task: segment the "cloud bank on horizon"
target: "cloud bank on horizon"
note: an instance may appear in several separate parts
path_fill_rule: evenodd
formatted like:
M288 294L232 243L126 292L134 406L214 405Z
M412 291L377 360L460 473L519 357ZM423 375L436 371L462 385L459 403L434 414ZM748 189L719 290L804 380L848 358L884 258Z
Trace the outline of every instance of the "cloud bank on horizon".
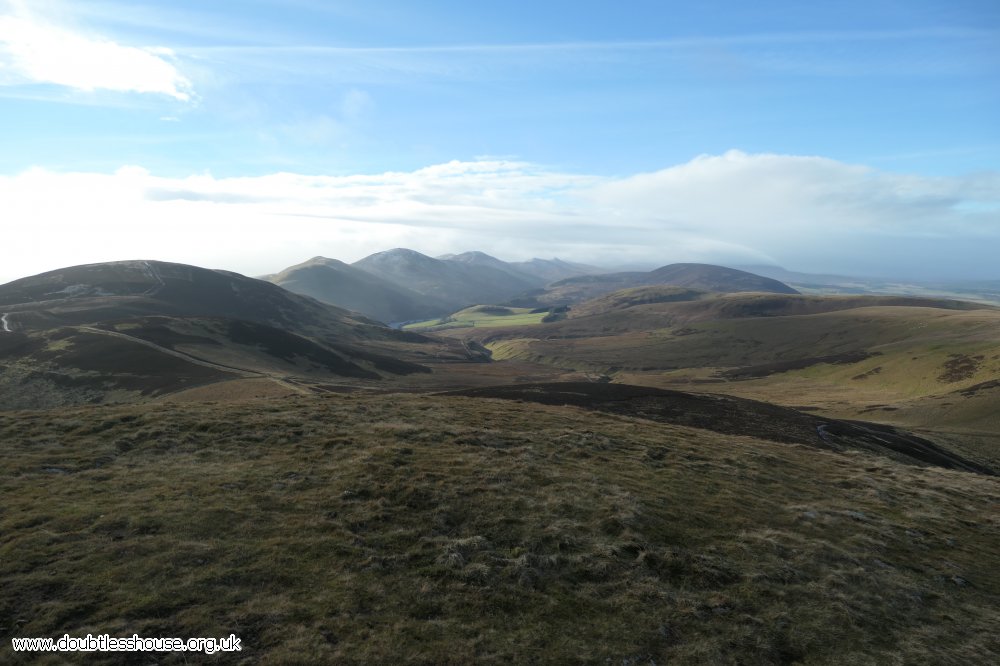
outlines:
M407 172L343 176L314 176L291 173L225 178L201 175L179 178L156 176L139 167L125 167L112 174L64 173L35 169L0 179L0 194L8 224L0 280L5 281L66 265L132 258L152 258L224 268L253 275L273 272L317 254L351 261L391 247L408 247L432 255L478 249L510 261L551 256L606 265L638 264L657 265L681 261L733 264L777 264L793 270L934 278L997 278L995 256L1000 243L1000 174L986 173L951 178L902 175L818 157L733 152L703 156L659 171L616 177L559 172L521 161L489 160L445 163Z

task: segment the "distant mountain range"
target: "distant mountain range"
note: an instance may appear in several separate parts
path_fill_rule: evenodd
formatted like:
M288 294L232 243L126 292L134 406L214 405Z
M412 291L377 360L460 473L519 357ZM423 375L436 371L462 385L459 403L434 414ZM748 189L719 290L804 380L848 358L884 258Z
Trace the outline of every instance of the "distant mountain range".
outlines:
M535 259L525 262L505 262L479 251L431 257L403 247L374 254L352 264L318 256L275 274L261 277L291 291L358 312L382 322L393 323L426 319L445 315L471 305L501 303L526 292L542 288L551 281L601 272L601 268L554 259Z
M554 259L535 259L525 262L505 262L482 252L475 251L432 258L410 249L398 248L374 254L350 265L333 259L318 257L264 278L292 291L358 312L383 322L394 323L439 317L477 304L562 305L571 304L620 289L650 285L668 284L721 292L755 291L777 293L798 293L781 282L742 271L703 264L674 264L646 272L608 273L597 267Z
M530 276L521 274L512 268L506 269L498 268L495 263L504 263L486 255L469 257L464 255L465 259L435 259L412 250L400 248L374 254L357 262L353 266L373 275L426 296L449 304L449 310L479 303L497 303L505 301L515 295L538 286L539 280Z
M547 260L538 258L523 262L505 262L482 252L476 251L471 251L460 254L441 255L438 259L460 262L475 266L480 265L490 266L498 269L520 278L527 276L533 278L540 286L563 279L585 275L604 273L609 271L590 265L563 261L557 258Z

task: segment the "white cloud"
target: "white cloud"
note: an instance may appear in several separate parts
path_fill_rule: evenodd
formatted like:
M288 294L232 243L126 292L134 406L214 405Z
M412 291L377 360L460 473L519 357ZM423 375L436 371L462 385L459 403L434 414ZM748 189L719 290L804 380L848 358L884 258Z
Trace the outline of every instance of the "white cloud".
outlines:
M773 242L792 234L814 238L819 234L833 234L913 236L930 235L952 236L957 234L994 237L1000 233L1000 218L969 214L969 203L1000 202L1000 173L983 173L954 178L937 178L881 172L866 166L850 165L826 158L764 154L752 155L734 150L720 156L701 156L683 165L603 184L588 195L595 204L612 207L618 214L646 220L655 226L664 216L693 223L702 231L738 239Z
M162 47L140 48L122 45L107 39L90 36L54 25L40 19L25 10L23 3L16 3L10 15L0 16L0 83L8 85L30 83L53 84L84 91L107 90L113 91L162 94L183 101L190 101L192 94L191 82L173 64L174 52Z
M129 258L157 258L257 274L271 272L318 254L351 260L391 247L406 246L431 254L478 249L512 260L543 256L604 263L698 261L729 264L775 262L796 270L938 277L1000 277L994 256L1000 244L1000 173L982 173L960 178L933 178L889 173L818 157L731 153L702 157L656 172L616 178L557 172L528 163L500 159L432 165L416 171L344 176L311 176L289 173L235 179L196 175L183 178L160 178L134 166L112 174L58 173L37 169L0 179L0 198L4 203L4 260L0 265L0 282L66 265Z

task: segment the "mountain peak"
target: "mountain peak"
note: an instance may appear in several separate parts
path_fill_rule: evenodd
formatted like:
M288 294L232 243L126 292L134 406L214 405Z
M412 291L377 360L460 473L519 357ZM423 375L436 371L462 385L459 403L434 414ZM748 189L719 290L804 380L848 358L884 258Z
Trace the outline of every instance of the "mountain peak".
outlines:
M700 263L677 263L660 267L649 272L650 276L665 283L722 292L742 292L753 291L790 294L798 294L798 291L777 280L741 270L716 265Z
M447 255L450 260L469 261L480 261L485 260L493 262L502 262L498 259L481 251L468 251L458 254Z
M376 257L408 257L429 259L433 258L419 252L408 248L394 248L376 253L369 256Z

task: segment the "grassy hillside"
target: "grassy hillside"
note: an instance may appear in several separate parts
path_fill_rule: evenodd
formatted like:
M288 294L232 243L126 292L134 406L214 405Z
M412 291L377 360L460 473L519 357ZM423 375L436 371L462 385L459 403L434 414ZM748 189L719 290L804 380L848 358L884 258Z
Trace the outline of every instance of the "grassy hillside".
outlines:
M902 296L877 296L837 295L829 296L750 293L719 294L696 289L668 286L648 286L619 291L581 303L570 310L573 319L590 318L581 325L592 326L596 323L604 327L627 312L632 329L650 324L635 320L639 317L660 317L650 322L660 324L710 320L801 315L827 313L866 307L923 307L947 310L969 310L984 309L984 305L961 301Z
M475 334L476 338L488 344L496 359L516 358L594 372L627 375L631 381L639 375L668 382L715 382L733 389L733 383L752 382L755 387L782 386L798 392L803 380L817 385L816 393L835 396L846 391L871 398L903 400L961 389L1000 377L1000 310L968 303L889 297L832 297L737 294L718 296L687 290L655 289L627 290L585 303L571 310L569 319L546 325L544 329L524 328Z
M996 382L1000 380L1000 309L970 302L895 296L833 295L715 294L675 287L642 287L609 294L572 307L566 319L539 326L443 331L447 335L487 344L495 360L529 362L628 384L707 391L814 410L830 415L891 423L918 430L987 465L1000 463L1000 426Z
M298 334L319 337L359 337L376 340L392 338L392 332L377 323L343 309L292 293L273 284L234 273L160 261L121 261L70 267L25 278L0 286L0 310L8 315L7 321L15 331L33 331L50 329L62 325L77 325L147 316L210 317L245 320L276 327Z
M952 450L975 459L1000 470L1000 384L1000 380L994 379L961 389L887 405L874 404L855 412L863 418L875 418L883 422L901 424L908 428L927 433L936 440L946 445Z
M526 382L510 385L460 389L446 395L513 400L551 405L571 405L608 413L632 416L673 425L690 426L730 435L745 435L780 442L800 444L835 451L860 450L888 457L908 464L929 465L993 475L998 473L988 465L984 466L912 433L882 424L859 421L848 421L808 413L763 402L716 394L704 394L604 382L563 380L559 382L534 383Z
M226 404L199 403L80 408L55 412L0 413L0 440L5 462L0 478L1 662L59 664L60 658L17 657L10 652L9 636L114 635L241 636L245 650L232 663L711 663L715 664L992 663L1000 659L1000 574L994 564L1000 545L1000 486L994 477L906 465L864 453L840 453L564 407L459 397L350 395ZM157 656L158 664L185 663L181 658Z
M459 362L480 359L468 344L390 329L361 315L290 292L273 284L226 272L164 262L128 261L72 267L0 285L0 309L5 325L0 334L0 408L33 408L85 403L135 401L239 377L268 377L279 383L307 379L357 383L431 371L422 361Z
M613 292L647 286L672 286L708 292L725 293L756 292L786 294L796 294L796 290L776 280L739 270L706 264L682 263L664 266L648 272L627 272L586 275L564 279L548 285L544 291L533 294L538 303L552 305L575 304Z

